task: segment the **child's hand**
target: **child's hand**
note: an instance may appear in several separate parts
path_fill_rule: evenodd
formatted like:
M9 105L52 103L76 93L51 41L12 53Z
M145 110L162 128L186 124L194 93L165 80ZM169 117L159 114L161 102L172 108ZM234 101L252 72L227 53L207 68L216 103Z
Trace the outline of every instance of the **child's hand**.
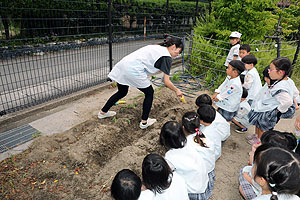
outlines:
M248 165L252 165L254 158L254 151L250 151L252 152L249 152L249 158Z
M212 100L215 101L216 101L217 98L215 97L219 94L218 93L214 93L212 96Z
M250 177L248 172L243 172L242 174L245 179L250 183L252 183L252 178Z
M298 104L296 104L295 109L298 110L299 108Z
M294 124L296 129L300 130L300 114L296 119L295 124Z

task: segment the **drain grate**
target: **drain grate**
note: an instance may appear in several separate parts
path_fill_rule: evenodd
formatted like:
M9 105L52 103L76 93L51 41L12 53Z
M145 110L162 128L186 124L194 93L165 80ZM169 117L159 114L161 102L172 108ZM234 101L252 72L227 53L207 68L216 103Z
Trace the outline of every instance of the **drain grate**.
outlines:
M0 153L2 153L15 147L16 147L37 137L40 136L40 132L36 129L29 125L24 125L17 128L1 133L0 134Z

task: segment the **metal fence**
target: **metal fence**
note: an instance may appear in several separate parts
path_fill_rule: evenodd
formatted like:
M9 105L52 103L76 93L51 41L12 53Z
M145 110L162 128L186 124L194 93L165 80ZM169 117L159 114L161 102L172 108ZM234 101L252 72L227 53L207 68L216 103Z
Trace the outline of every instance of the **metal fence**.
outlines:
M184 39L186 39L185 45L186 49L184 64L186 70L193 74L200 74L202 79L207 81L203 87L217 87L222 83L226 75L226 68L224 65L225 61L231 47L231 44L227 41L218 40L211 38L204 37L199 35L192 34ZM289 40L289 41L281 39L266 37L266 41L257 41L254 43L249 44L251 48L251 53L256 57L258 62L255 66L261 76L265 67L269 65L271 61L277 57L288 57L292 63L293 72L291 77L299 83L299 77L300 61L299 57L300 44L300 40Z
M4 115L54 99L105 82L108 74L113 65L125 55L147 44L157 43L156 39L162 39L163 33L172 33L178 35L182 35L190 31L199 13L203 13L207 4L201 4L197 1L190 3L192 7L185 12L176 12L176 5L168 0L160 1L161 7L155 6L154 2L150 4L126 3L119 1L107 1L55 0L51 1L3 0L0 4L0 14L1 18L0 27L0 115Z

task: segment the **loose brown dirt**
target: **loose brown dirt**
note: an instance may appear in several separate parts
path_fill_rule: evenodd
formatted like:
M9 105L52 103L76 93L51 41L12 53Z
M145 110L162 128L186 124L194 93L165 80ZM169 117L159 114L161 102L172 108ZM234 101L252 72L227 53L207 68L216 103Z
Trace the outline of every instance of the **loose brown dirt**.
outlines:
M165 151L158 142L160 130L163 124L170 120L180 121L183 114L188 111L196 110L194 99L186 98L187 104L182 104L172 91L164 88L156 91L151 113L151 117L155 118L159 121L146 130L142 130L138 127L142 108L143 96L137 96L132 104L120 104L112 109L118 112L116 117L108 119L99 120L96 116L65 132L49 136L42 136L36 139L28 150L5 160L0 163L0 169L1 199L92 199L100 199L107 200L111 199L109 187L114 176L121 169L128 168L140 175L142 159L149 153L157 153L164 155ZM240 167L245 166L248 158L247 153L250 149L243 135L232 132L230 137L223 143L222 156L217 162L215 171L217 179L215 185L214 193L211 199L220 200L220 199L237 200L241 199L238 190L238 174Z

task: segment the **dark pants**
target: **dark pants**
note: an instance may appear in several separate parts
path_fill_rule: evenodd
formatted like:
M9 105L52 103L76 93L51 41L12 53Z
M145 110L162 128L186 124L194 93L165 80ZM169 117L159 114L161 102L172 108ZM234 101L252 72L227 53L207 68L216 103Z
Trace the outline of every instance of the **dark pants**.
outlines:
M143 107L142 120L147 120L149 116L150 111L152 106L154 91L152 86L150 85L149 87L145 88L137 88L145 94L145 98L143 103ZM129 86L125 85L120 85L122 84L117 83L118 91L113 95L112 95L101 110L106 113L113 105L122 98L126 96L128 92Z

